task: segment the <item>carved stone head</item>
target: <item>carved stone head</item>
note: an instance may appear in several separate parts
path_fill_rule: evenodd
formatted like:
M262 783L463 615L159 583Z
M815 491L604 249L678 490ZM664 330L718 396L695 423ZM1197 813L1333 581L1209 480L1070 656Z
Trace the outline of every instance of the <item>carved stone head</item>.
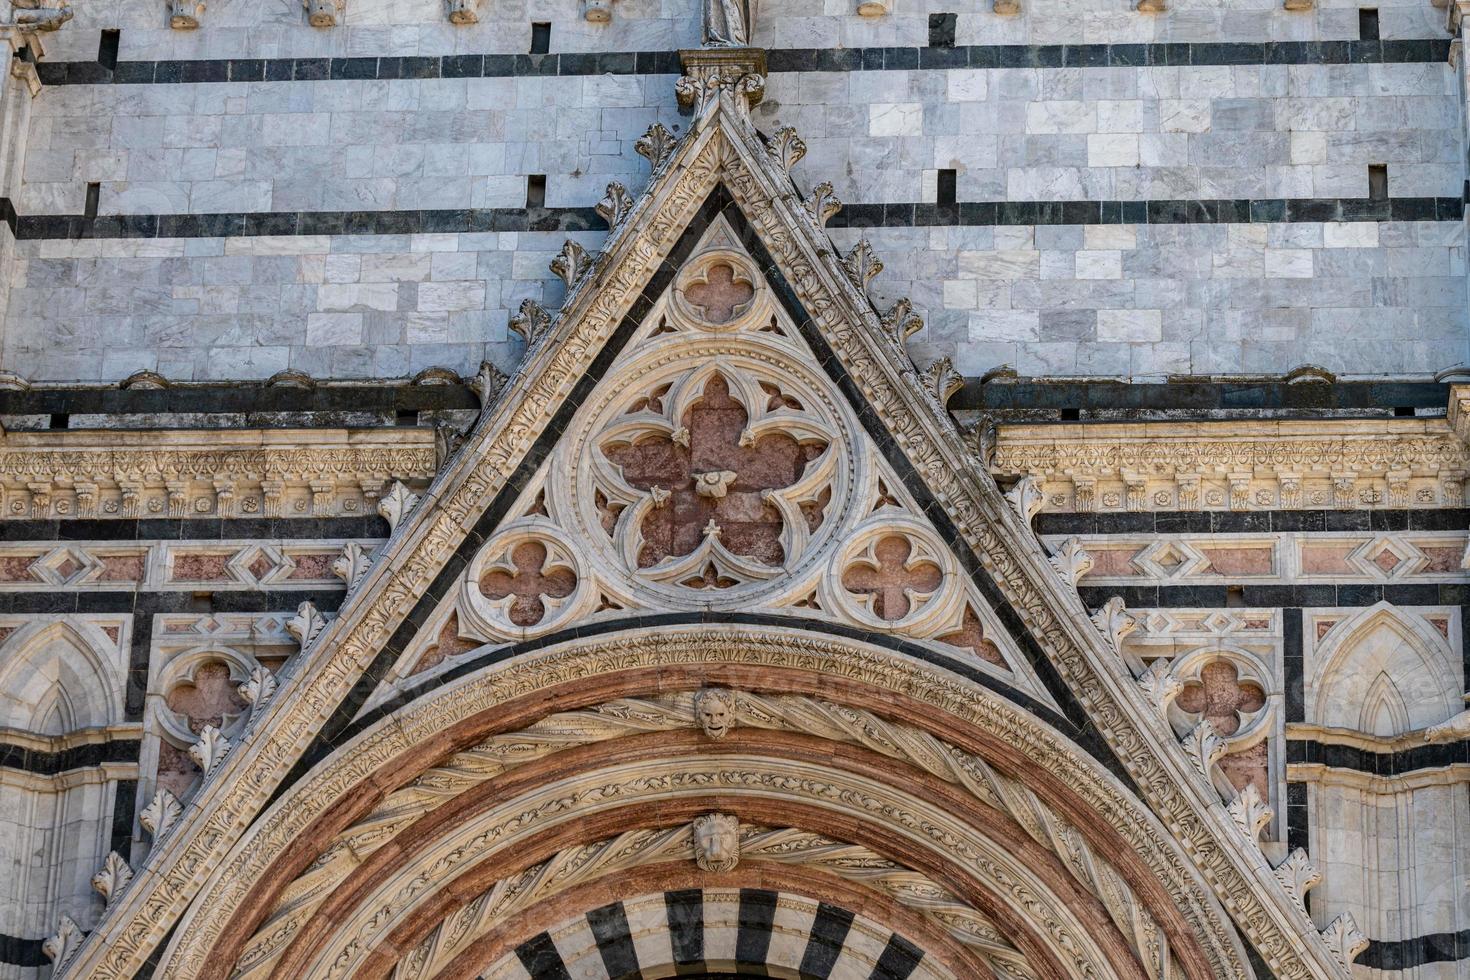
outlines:
M693 838L696 864L704 871L719 873L733 870L739 862L739 821L737 815L713 813L696 818L693 825Z
M205 4L196 0L169 0L170 16L170 28L181 30L190 30L199 28L199 18L205 10Z
M733 693L725 689L705 688L696 693L694 703L695 719L707 737L714 739L719 739L725 736L735 723L735 703Z
M477 9L479 0L448 0L448 17L450 22L456 25L467 25L477 23L479 19Z
M337 0L303 0L303 5L308 13L308 21L312 27L332 27L337 25L338 21L339 5Z

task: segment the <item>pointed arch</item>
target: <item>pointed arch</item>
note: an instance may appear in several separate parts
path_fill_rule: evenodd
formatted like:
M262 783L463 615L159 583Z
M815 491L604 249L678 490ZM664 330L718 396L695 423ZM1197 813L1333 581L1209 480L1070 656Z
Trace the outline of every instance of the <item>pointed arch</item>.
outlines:
M1459 707L1461 673L1447 640L1418 614L1381 601L1332 626L1317 647L1308 700L1309 720L1324 726L1364 730L1365 722L1392 722L1394 731L1372 731L1381 735L1394 735L1441 721Z
M83 730L107 727L120 721L123 702L123 685L116 663L115 644L93 624L65 619L33 623L12 634L0 649L0 729L10 728L53 737Z

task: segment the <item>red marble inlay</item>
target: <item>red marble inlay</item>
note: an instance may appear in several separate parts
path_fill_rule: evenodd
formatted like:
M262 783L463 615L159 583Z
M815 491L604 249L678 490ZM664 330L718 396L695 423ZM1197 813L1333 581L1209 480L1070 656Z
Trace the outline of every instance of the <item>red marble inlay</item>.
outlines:
M0 557L0 581L11 582L18 582L35 581L37 577L32 574L31 567L33 563L39 559L41 555L25 555L23 556L10 556Z
M228 556L209 554L181 554L174 557L171 580L176 581L217 581L226 580L231 577L228 572Z
M909 592L928 595L939 587L942 577L940 567L925 560L908 567L912 546L908 539L900 535L890 535L879 540L875 548L876 567L863 558L855 562L843 572L842 583L845 589L855 594L869 594L873 596L873 609L876 615L885 620L897 620L908 614L910 607Z
M295 566L287 578L291 579L328 580L335 578L330 568L338 554L314 553L312 554L297 554L292 556Z
M544 545L535 541L526 541L516 546L511 553L511 561L516 570L513 574L499 569L488 572L480 580L481 593L493 599L515 596L509 610L509 617L514 624L525 627L536 624L544 618L546 610L542 597L561 598L571 594L576 584L576 576L570 569L563 566L547 567L548 553Z
M1348 563L1348 557L1354 549L1354 546L1311 545L1302 547L1302 568L1305 573L1328 574L1349 574L1355 571Z
M1386 574L1390 574L1401 564L1402 560L1399 556L1385 546L1371 561L1376 565Z
M1238 790L1244 789L1246 785L1254 782L1263 799L1269 799L1268 762L1268 740L1263 740L1249 748L1227 754L1218 763L1227 780Z
M100 557L102 568L98 577L98 581L117 582L137 582L143 580L143 558L139 555L112 555Z
M1240 727L1240 713L1258 710L1265 705L1264 691L1252 682L1241 682L1235 665L1225 660L1219 660L1205 666L1201 673L1201 682L1188 683L1180 692L1176 702L1181 709L1209 720L1220 734L1227 736L1234 734Z
M16 627L0 627L0 644L3 644L6 639L15 632Z
M711 520L719 530L721 543L731 551L776 566L786 558L779 539L784 527L779 510L761 499L764 491L787 487L801 478L807 463L821 454L826 443L801 443L785 433L770 433L746 446L739 445L749 417L745 408L730 395L728 381L717 373L706 383L702 397L686 411L680 423L688 434L687 447L669 436L650 437L635 444L615 443L602 447L607 458L621 469L624 480L643 491L661 488L672 492L669 502L649 510L642 524L644 543L638 558L640 567L651 567L666 558L688 555L701 545ZM698 474L734 472L722 496L704 496L695 491Z
M1093 560L1093 567L1084 577L1098 578L1103 577L1137 577L1143 574L1131 561L1135 550L1100 549L1090 553Z
M717 263L708 268L704 282L691 283L684 291L686 301L700 311L707 321L718 324L729 322L750 302L754 295L752 284L736 280L733 267L727 263Z
M1007 667L1005 661L998 648L984 636L983 624L970 606L966 606L962 624L959 631L938 637L940 642L953 646L970 650L982 659L998 666Z
M1460 564L1463 554L1463 549L1457 548L1423 547L1421 549L1428 560L1427 564L1421 569L1421 573L1437 573L1456 572L1460 571Z
M270 572L276 568L276 562L268 557L265 553L260 552L250 564L246 566L251 575L258 580L264 579Z
M439 633L435 644L427 647L409 672L410 676L420 673L437 665L446 659L472 650L479 645L477 641L459 637L457 613L451 613Z
M1316 624L1316 637L1319 641L1325 636L1336 623L1334 620L1319 620Z

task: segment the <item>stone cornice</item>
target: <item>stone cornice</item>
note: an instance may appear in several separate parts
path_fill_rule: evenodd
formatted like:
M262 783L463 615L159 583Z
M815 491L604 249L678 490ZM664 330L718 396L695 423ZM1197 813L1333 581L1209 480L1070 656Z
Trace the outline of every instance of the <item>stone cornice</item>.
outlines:
M1054 511L1163 511L1184 510L1347 509L1464 506L1463 486L1470 455L1448 420L1441 418L1381 418L1356 420L1324 420L1001 425L991 469L1000 480L1036 477L1045 495L1045 508Z
M0 433L0 515L7 519L360 516L373 514L374 502L386 484L396 479L422 487L436 472L434 431L426 427L357 429L69 430Z

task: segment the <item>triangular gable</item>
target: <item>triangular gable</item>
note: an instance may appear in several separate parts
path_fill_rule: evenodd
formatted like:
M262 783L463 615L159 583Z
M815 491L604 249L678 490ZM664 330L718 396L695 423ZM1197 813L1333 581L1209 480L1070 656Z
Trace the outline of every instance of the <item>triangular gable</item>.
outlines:
M159 844L134 883L67 968L74 975L132 977L160 944L233 841L280 789L322 757L410 648L465 570L460 554L468 537L503 524L595 383L592 379L637 335L697 242L684 233L701 210L708 221L730 203L749 221L748 229L732 226L759 265L769 255L768 279L785 309L802 311L811 320L794 324L910 496L905 500L945 542L965 542L971 551L961 556L990 611L1044 656L1031 666L1066 714L1102 733L1142 795L1171 827L1265 960L1282 978L1338 975L1345 969L1312 931L1233 825L1205 777L1196 774L1086 616L1073 589L1054 574L1038 544L967 449L942 405L948 386L941 371L922 375L902 351L903 317L883 323L863 292L870 264L862 250L842 261L821 229L831 205L819 191L809 203L798 195L787 172L799 143L787 132L768 145L750 122L747 98L760 87L750 55L728 50L693 54L679 93L695 103L696 120L675 149L655 131L646 147L655 170L647 192L632 205L612 194L606 209L616 224L603 253L587 269L576 249L561 258L571 289L558 320L543 324L532 310L522 324L531 342L526 359L471 435L464 450L405 518L333 623L298 658L239 746L215 768L174 831Z
M1066 728L1067 720L1022 649L984 598L956 548L929 521L812 351L733 226L740 215L731 207L704 226L677 275L581 405L557 444L471 559L462 579L443 600L365 708L432 687L441 673L481 667L517 654L518 643L628 626L628 620L660 613L660 623L694 622L714 611L730 623L780 621L794 628L878 639L974 678Z

